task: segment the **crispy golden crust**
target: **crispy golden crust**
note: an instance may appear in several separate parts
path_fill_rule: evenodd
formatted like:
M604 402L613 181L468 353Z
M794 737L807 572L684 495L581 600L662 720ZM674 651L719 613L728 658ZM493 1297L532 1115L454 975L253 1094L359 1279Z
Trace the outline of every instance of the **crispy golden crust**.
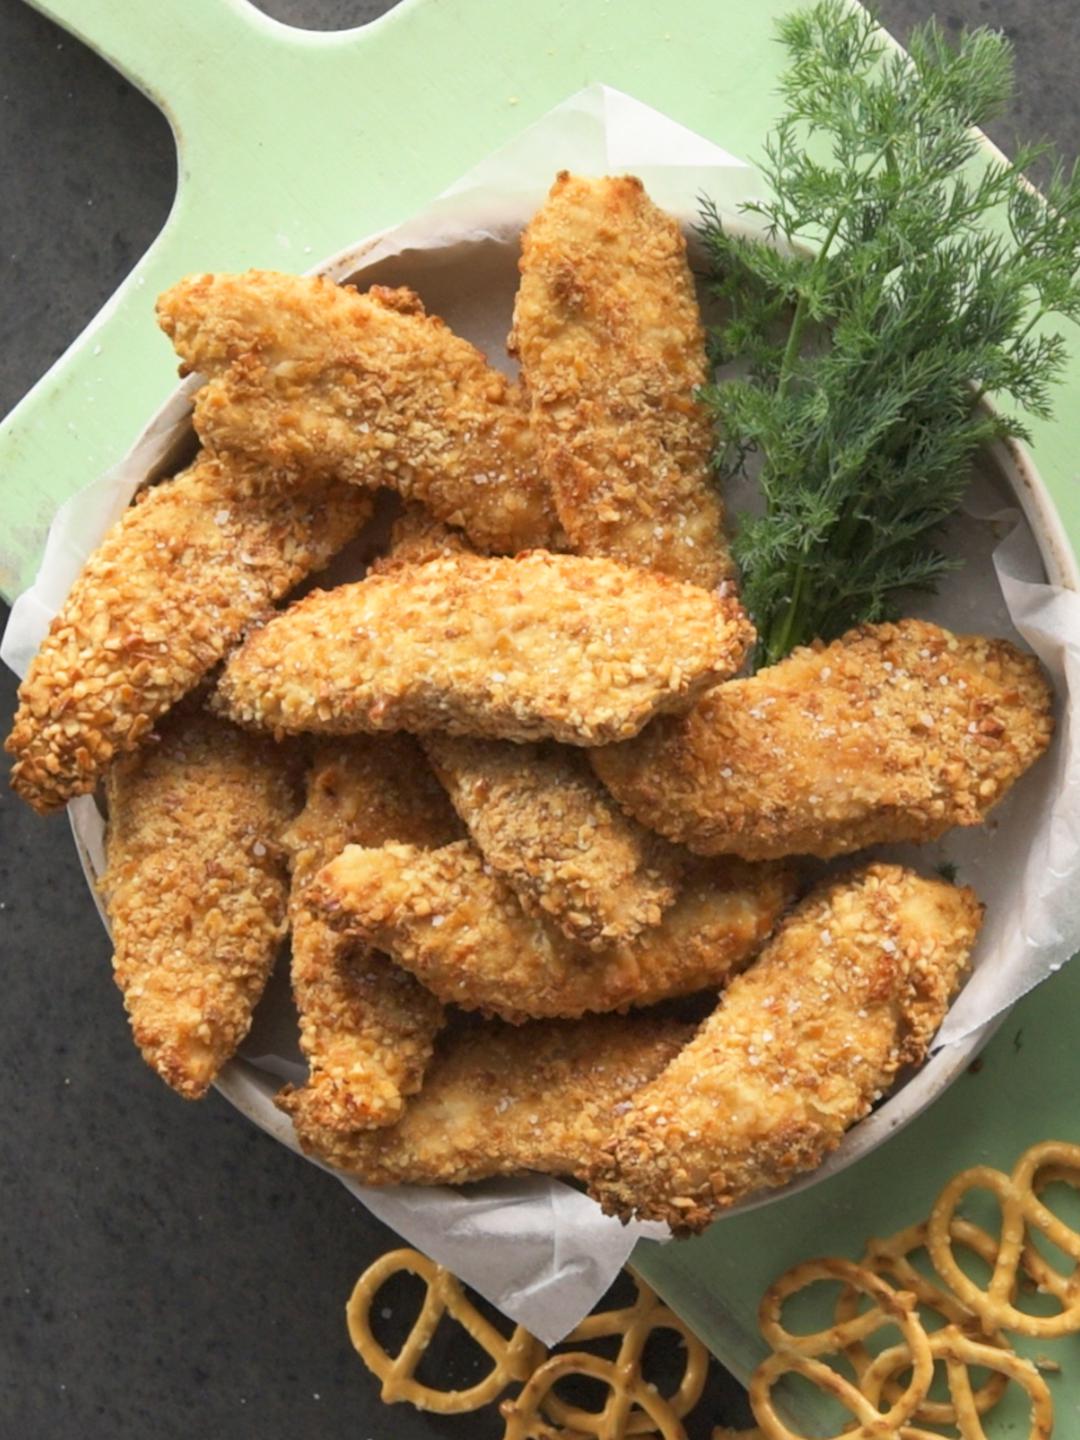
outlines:
M457 555L307 597L248 638L223 671L215 704L233 720L282 732L350 733L363 730L443 731L523 741L550 737L572 744L596 744L633 735L656 713L685 707L707 686L737 669L754 632L736 601L614 562L536 551L512 559Z
M964 969L981 921L981 907L972 892L889 865L870 865L816 889L791 914L750 969L731 983L714 1014L661 1076L638 1094L593 1173L593 1190L609 1213L666 1220L678 1232L700 1231L723 1209L764 1188L783 1185L799 1172L815 1168L893 1082L901 1066L922 1062Z
M195 403L195 426L205 444L218 451L245 454L287 476L331 473L366 487L390 485L406 498L422 501L440 519L464 529L480 550L506 552L558 543L559 536L549 489L540 474L525 403L518 388L489 366L479 351L430 315L411 291L376 288L365 294L325 279L252 270L242 275L190 275L158 299L158 318L188 369L208 378Z
M301 1089L287 1088L276 1101L301 1126L344 1131L393 1123L401 1114L405 1097L419 1088L444 1016L441 1003L405 971L361 941L333 931L307 901L307 887L319 869L349 844L379 845L393 838L421 846L443 845L457 838L462 827L413 739L395 735L320 742L308 777L306 806L283 836L293 861L290 909L293 989L299 1015L301 1047L309 1063L309 1079Z
M519 355L531 405L531 419L563 527L579 553L607 555L713 589L732 569L722 529L723 510L709 473L712 426L693 394L708 378L703 329L679 224L652 203L634 177L587 179L562 173L523 235L520 282L510 346Z
M336 927L356 931L389 953L443 1000L518 1023L529 1018L570 1017L651 1003L721 985L758 950L795 891L792 875L780 866L750 866L735 862L699 862L685 878L678 897L658 925L642 932L636 940L596 951L570 941L551 922L525 914L511 888L487 868L470 842L460 842L427 852L407 845L347 849L321 872L310 893Z
M108 776L107 870L102 880L115 949L114 968L136 1042L146 1060L170 1086L187 1099L200 1098L245 1036L285 932L287 868L279 836L295 809L293 752L187 707L162 722L156 741L113 767Z
M530 745L430 734L423 747L484 859L501 875L529 914L547 917L571 939L600 950L618 941L631 941L644 929L658 924L664 911L675 899L686 854L625 816L591 771L582 752L554 745Z
M401 967L365 943L334 932L312 911L298 904L291 922L292 984L299 1014L301 1047L309 1063L309 1078L300 1088L286 1087L275 1098L275 1104L292 1118L298 1130L310 1127L342 1132L391 1125L400 1117L406 1098L420 1088L444 1014L443 1005Z
M472 550L463 533L436 519L426 508L416 503L406 505L391 527L390 541L386 553L378 557L369 568L368 574L392 574L404 568Z
M415 740L404 734L327 739L316 743L313 762L307 778L307 803L286 831L285 842L292 857L292 877L305 888L323 866L350 844L377 846L393 840L427 849L449 844L464 835L463 827Z
M584 1176L620 1112L635 1091L657 1075L692 1034L692 1026L666 1016L596 1016L573 1022L548 1021L512 1029L497 1022L477 1024L458 1023L442 1035L421 1092L410 1100L400 1121L392 1127L347 1135L308 1129L299 1132L306 1151L370 1185L464 1183L492 1176L535 1172Z
M829 857L879 842L928 841L955 825L976 825L1048 746L1052 732L1052 694L1037 660L1001 640L955 635L927 622L908 620L857 628L832 644L801 648L779 664L714 690L684 717L659 721L630 743L596 751L590 758L602 779L625 809L661 832L703 854L734 853L754 860L800 853Z
M157 719L205 676L250 625L310 572L321 568L359 530L372 512L369 497L330 477L288 492L264 491L253 473L202 455L178 477L142 491L89 559L51 627L19 691L20 705L5 748L16 757L11 776L14 789L42 814L64 804L70 797L92 791L110 760L145 743Z

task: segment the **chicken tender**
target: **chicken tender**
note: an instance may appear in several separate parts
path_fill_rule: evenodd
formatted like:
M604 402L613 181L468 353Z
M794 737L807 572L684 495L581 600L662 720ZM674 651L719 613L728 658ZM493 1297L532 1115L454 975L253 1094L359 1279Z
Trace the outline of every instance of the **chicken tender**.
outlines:
M309 1063L309 1077L302 1089L287 1089L277 1103L293 1117L298 1127L348 1130L392 1123L401 1115L405 1097L419 1089L443 1018L443 1005L408 973L361 941L332 930L307 901L308 886L319 870L348 844L378 845L394 839L424 847L447 844L462 834L462 826L413 739L396 735L321 741L307 778L307 805L283 836L292 858L292 886L289 905L292 941L292 986L299 1014L301 1047Z
M789 916L750 970L733 981L713 1014L665 1071L636 1095L594 1171L593 1190L609 1214L665 1220L678 1232L700 1232L719 1212L763 1189L779 1186L820 1163L891 1085L902 1066L922 1062L966 965L981 922L981 908L972 891L922 877L898 866L874 864L817 888Z
M906 620L896 624L863 625L827 646L819 642L752 676L717 688L684 717L659 721L631 742L593 752L595 770L626 810L670 838L702 854L733 853L753 860L803 853L827 858L881 842L930 841L955 825L975 826L1046 749L1052 736L1052 692L1037 660L1001 640L953 634L925 621Z
M427 852L402 844L368 850L352 845L321 872L310 893L336 927L354 931L389 953L444 1001L518 1023L529 1018L571 1017L645 1004L722 985L758 951L795 891L792 875L780 866L750 866L737 862L698 862L660 923L642 932L634 943L613 944L600 952L574 943L549 921L525 913L510 887L488 868L469 841Z
M224 669L215 704L237 722L280 732L433 731L526 741L548 737L583 746L633 736L655 713L687 707L704 688L737 669L754 634L738 602L610 561L532 552L513 559L457 555L307 597L252 635Z
M392 524L389 545L385 554L379 556L369 568L369 574L391 574L412 566L471 551L469 543L464 534L438 520L422 506L414 503L406 506Z
M569 938L602 950L619 941L633 941L644 929L658 924L665 909L675 900L686 855L624 814L597 779L580 751L554 745L520 745L509 742L430 734L423 746L482 856L505 879L528 914L549 918Z
M108 775L107 869L102 880L115 950L114 967L136 1043L149 1065L185 1099L199 1099L244 1038L285 934L288 878L280 834L295 810L293 752L186 706L163 722L156 743L117 764Z
M189 276L159 298L158 317L188 371L199 371L208 381L196 398L194 421L203 443L218 452L248 455L285 477L332 474L365 487L391 486L407 499L420 500L440 519L464 529L480 550L511 553L526 548L560 543L549 486L541 476L525 403L518 388L490 366L479 351L429 315L413 292L376 287L364 294L321 277L301 277L266 271Z
M632 177L589 179L562 173L523 235L520 284L510 346L519 355L531 405L531 420L561 523L578 553L606 555L712 588L733 572L722 528L723 508L710 474L711 423L694 394L709 379L704 333L680 225L651 202L639 180Z
M573 1022L537 1022L515 1029L496 1022L473 1024L461 1021L443 1034L421 1092L410 1100L399 1122L388 1128L345 1135L331 1131L302 1130L299 1137L308 1153L370 1185L419 1184L460 1184L493 1176L535 1172L583 1177L632 1095L661 1072L693 1033L692 1026L666 1015L596 1016Z
M340 481L327 477L287 492L264 489L254 472L202 455L181 475L143 490L87 562L51 627L19 691L20 704L5 748L16 757L11 776L13 788L38 811L46 814L74 796L92 791L110 761L146 742L157 720L208 673L253 622L312 571L319 569L360 530L372 512L370 498Z

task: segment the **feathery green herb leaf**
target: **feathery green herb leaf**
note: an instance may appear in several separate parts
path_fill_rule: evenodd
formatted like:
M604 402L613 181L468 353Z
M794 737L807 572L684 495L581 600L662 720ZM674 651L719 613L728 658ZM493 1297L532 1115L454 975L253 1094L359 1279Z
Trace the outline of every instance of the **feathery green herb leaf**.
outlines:
M759 629L758 663L774 663L800 643L890 615L899 590L931 589L949 564L936 544L940 529L961 502L977 448L1002 436L1025 436L1022 421L978 404L987 395L1045 418L1066 357L1064 339L1037 329L1050 314L1080 320L1080 173L1056 162L1044 198L1029 187L1024 173L1050 154L1047 146L1024 147L1012 161L972 166L982 150L977 128L1001 113L1013 92L1012 52L1005 38L984 28L967 33L954 50L935 22L914 31L907 56L893 48L870 15L840 0L822 0L778 27L790 61L780 87L786 110L764 148L769 197L743 207L764 226L772 244L729 232L706 201L701 227L709 256L708 287L724 304L724 319L709 336L715 363L738 361L739 378L723 380L702 392L718 426L717 469L728 476L754 463L764 495L765 515L743 518L734 543L747 605Z

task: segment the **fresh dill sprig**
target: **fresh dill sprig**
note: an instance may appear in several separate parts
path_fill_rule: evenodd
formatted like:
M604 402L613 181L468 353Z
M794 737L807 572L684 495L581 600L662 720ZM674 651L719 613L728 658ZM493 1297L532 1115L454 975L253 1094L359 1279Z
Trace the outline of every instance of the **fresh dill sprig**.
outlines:
M893 47L868 13L841 0L822 0L778 27L790 61L780 87L786 109L766 145L763 171L771 197L743 208L765 226L770 243L725 230L714 207L705 202L701 226L709 257L708 282L726 317L710 333L714 362L739 361L740 378L723 380L702 392L718 426L716 467L725 476L753 463L764 495L764 515L741 518L735 542L745 602L759 629L758 664L773 663L814 636L832 638L856 622L889 618L899 591L930 588L950 564L935 542L962 498L977 448L999 437L1026 435L1016 414L989 411L978 402L987 395L1043 418L1051 415L1051 391L1066 358L1063 337L1039 329L1046 316L1080 318L1080 174L1056 161L1041 197L1023 175L1051 154L1048 146L1025 146L1013 160L974 165L982 144L975 130L1002 112L1013 92L1012 50L1004 37L985 29L970 31L953 48L935 22L914 31L907 56Z

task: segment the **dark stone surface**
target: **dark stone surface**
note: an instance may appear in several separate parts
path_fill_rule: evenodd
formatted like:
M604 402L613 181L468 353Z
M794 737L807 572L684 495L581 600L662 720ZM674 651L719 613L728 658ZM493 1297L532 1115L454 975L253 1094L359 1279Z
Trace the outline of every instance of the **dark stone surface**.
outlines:
M217 1437L472 1437L500 1429L384 1408L347 1342L341 1311L355 1275L393 1240L331 1180L264 1137L217 1097L192 1107L167 1094L134 1055L110 973L108 947L80 873L64 818L39 821L0 789L0 940L5 982L0 1018L0 1077L5 1109L0 1151L0 1433L37 1440ZM98 60L17 0L0 0L0 255L4 295L0 318L0 414L12 406L99 307L160 227L171 201L176 169L168 128L152 106ZM976 22L1003 25L1017 44L1020 90L1017 107L994 132L1001 145L1049 132L1069 151L1080 149L1080 106L1073 77L1080 57L1074 0L951 0L940 13L949 29ZM360 23L390 7L379 0L264 0L263 8L280 19L326 29ZM900 36L930 9L929 0L882 0L883 18ZM6 671L0 681L0 725L7 733L15 686Z

